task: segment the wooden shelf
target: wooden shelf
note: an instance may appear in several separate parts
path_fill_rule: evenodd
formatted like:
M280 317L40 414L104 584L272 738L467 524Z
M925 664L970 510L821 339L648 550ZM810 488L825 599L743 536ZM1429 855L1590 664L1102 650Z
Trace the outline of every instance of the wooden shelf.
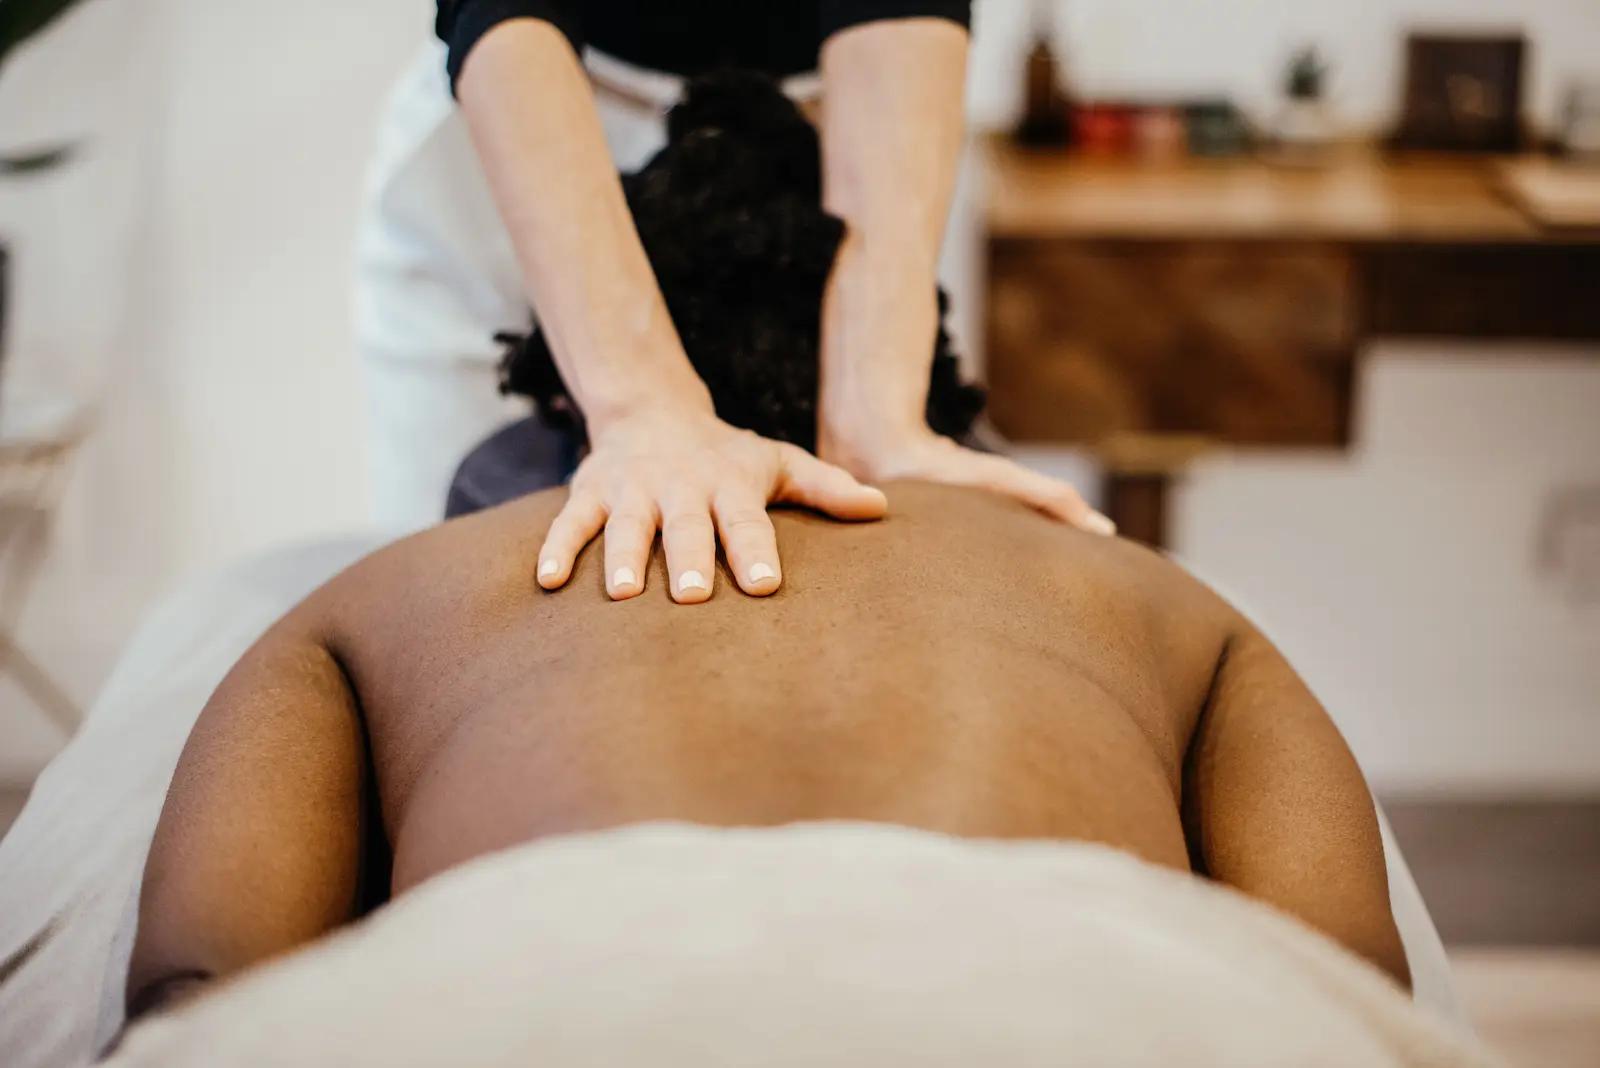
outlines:
M1504 170L1518 158L1385 154L1366 146L1344 146L1334 150L1328 167L1308 169L1274 165L1253 157L1145 162L1032 151L995 138L986 144L984 154L989 232L994 237L1106 239L1323 239L1353 242L1424 241L1465 242L1600 241L1600 235L1548 230L1523 212L1504 192Z

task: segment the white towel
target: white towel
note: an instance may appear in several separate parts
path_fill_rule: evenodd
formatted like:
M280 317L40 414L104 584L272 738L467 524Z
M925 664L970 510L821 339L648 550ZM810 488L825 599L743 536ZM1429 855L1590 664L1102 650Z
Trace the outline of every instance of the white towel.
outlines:
M527 844L443 874L358 926L242 977L179 1012L133 1030L115 1066L365 1066L682 1065L997 1065L1456 1066L1494 1063L1491 1057L1420 1008L1385 976L1303 925L1241 895L1107 848L1079 843L972 841L881 825L829 822L760 830L716 830L681 824L656 824Z

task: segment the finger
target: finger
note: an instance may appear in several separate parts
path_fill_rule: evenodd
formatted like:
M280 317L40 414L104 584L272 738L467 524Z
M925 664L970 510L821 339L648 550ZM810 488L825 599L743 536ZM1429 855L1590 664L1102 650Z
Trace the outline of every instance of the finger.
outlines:
M618 506L612 511L605 525L605 569L607 590L612 600L622 600L636 596L644 590L649 559L657 528L657 519L654 507L641 500Z
M1116 533L1116 526L1109 518L1089 506L1078 491L1068 484L996 456L991 471L990 488L1015 497L1051 516L1091 533L1108 536Z
M718 533L730 568L740 588L747 594L758 596L769 595L777 590L781 582L775 531L766 508L766 502L758 497L735 492L724 492L713 501L713 512Z
M823 462L797 446L785 443L781 448L782 477L774 499L813 508L839 519L868 520L881 518L887 512L887 499L881 490L862 484L842 468Z
M710 598L715 570L715 537L708 507L704 502L677 505L665 511L661 529L672 596L675 601L686 604L702 602Z
M548 590L557 589L567 582L577 555L600 530L606 519L606 509L598 497L582 494L576 494L570 497L550 527L539 555L538 584Z

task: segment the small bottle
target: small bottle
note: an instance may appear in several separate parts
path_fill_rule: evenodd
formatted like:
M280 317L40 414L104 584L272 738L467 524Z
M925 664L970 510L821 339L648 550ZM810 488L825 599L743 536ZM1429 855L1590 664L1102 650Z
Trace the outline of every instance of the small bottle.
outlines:
M1025 65L1024 109L1013 136L1019 144L1037 148L1066 148L1071 142L1071 104L1063 90L1059 67L1052 46L1054 26L1053 0L1036 1L1034 7L1034 42Z

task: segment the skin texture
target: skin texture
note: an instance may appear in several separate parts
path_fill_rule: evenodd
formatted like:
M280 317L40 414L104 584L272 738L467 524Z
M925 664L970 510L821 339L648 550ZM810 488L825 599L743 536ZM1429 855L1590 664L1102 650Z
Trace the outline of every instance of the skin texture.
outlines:
M787 500L845 520L876 518L884 509L881 495L856 480L903 476L987 487L1013 495L1064 521L1107 533L1110 522L1089 509L1070 486L938 439L920 422L935 331L934 267L951 196L962 133L966 31L943 19L905 19L876 21L835 35L822 50L825 199L850 230L825 297L819 455L784 455L715 417L709 394L688 361L640 242L609 156L589 81L566 39L546 22L527 18L504 21L484 36L468 56L457 85L461 107L560 374L586 419L591 450L573 482L569 508L538 549L537 580L549 590L568 582L576 555L604 529L611 547L609 594L619 600L639 594L651 543L658 528L666 545L670 595L682 603L704 603L719 541L735 560L734 582L749 595L768 596L783 582L778 545L765 505Z
M374 883L391 878L394 893L481 853L538 837L663 818L746 826L834 818L891 822L967 836L1079 839L1105 843L1165 866L1201 871L1298 916L1403 979L1406 964L1388 907L1383 856L1370 795L1338 732L1278 653L1235 611L1171 563L1128 542L1084 534L989 493L911 482L891 485L892 512L884 522L842 527L802 511L776 514L793 570L781 593L760 601L724 592L691 612L656 591L619 605L607 601L599 545L581 556L572 581L555 593L538 589L525 562L564 502L562 492L543 493L427 531L374 554L330 582L270 630L233 670L202 713L173 780L146 870L128 997L135 1012L309 941L359 915ZM376 839L393 843L392 873L365 847Z

